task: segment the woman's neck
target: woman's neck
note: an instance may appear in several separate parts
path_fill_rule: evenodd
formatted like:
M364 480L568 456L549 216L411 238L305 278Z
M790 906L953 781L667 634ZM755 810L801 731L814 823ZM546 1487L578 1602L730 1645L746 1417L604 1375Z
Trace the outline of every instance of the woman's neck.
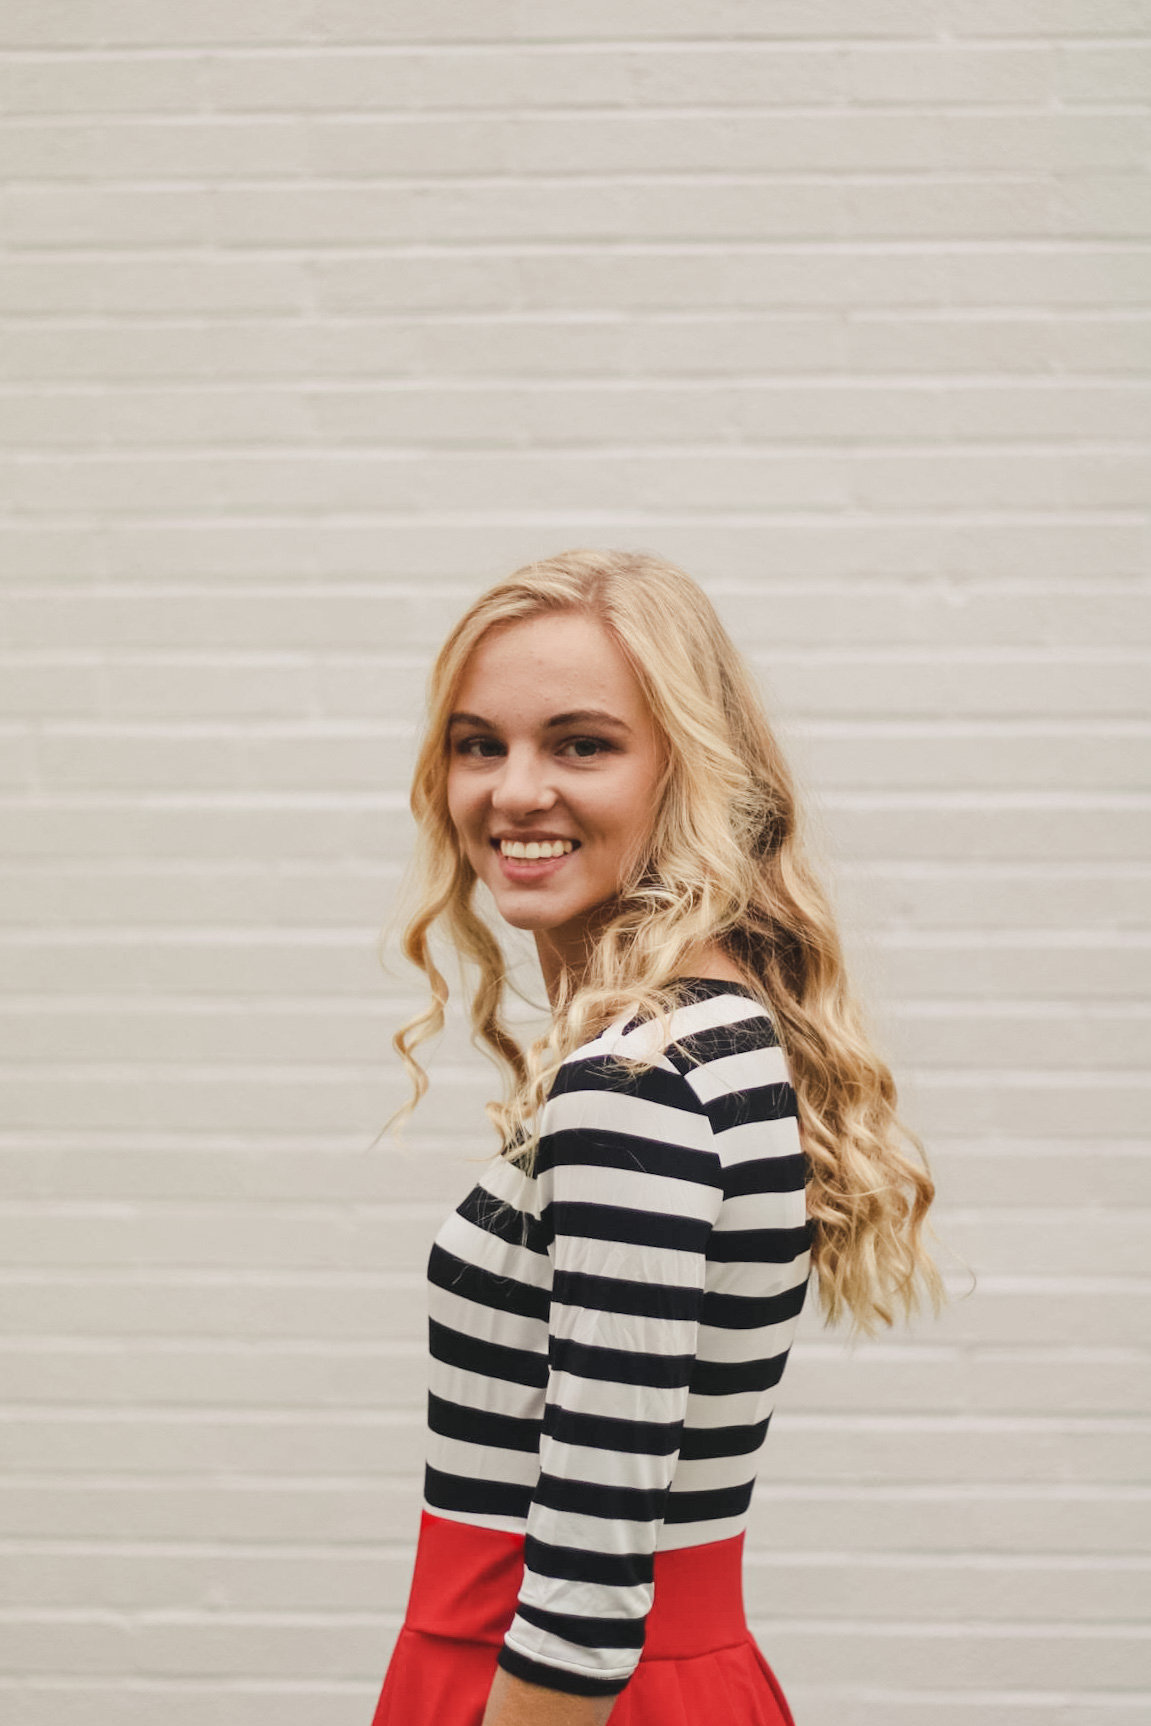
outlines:
M711 941L689 952L680 970L679 975L747 984L746 976L718 941Z
M535 937L538 957L549 1001L553 1008L557 1005L565 978L570 992L578 987L586 973L589 955L588 944L561 944L553 940L548 931L537 931ZM717 939L690 949L677 973L680 976L732 982L746 986L748 979Z

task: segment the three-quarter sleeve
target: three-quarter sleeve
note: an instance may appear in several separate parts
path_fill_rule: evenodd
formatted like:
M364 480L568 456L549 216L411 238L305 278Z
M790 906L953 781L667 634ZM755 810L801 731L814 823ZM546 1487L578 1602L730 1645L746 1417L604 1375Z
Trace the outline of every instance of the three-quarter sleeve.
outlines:
M564 1066L543 1110L536 1167L541 1222L552 1263L546 1402L540 1445L540 1471L527 1516L523 1579L516 1612L499 1655L499 1665L529 1682L579 1695L614 1694L625 1687L639 1660L653 1595L653 1559L678 1458L705 1288L708 1241L723 1199L723 1177L708 1115L684 1077L665 1059L638 1071L601 1055Z

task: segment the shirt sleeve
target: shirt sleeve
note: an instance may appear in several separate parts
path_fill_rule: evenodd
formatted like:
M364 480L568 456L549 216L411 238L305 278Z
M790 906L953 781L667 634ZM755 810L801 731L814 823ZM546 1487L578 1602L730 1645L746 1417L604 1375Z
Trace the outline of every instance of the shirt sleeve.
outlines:
M540 1472L527 1517L524 1576L515 1615L498 1658L501 1666L529 1682L578 1695L615 1694L626 1686L639 1660L653 1595L653 1558L678 1457L704 1293L708 1240L723 1201L722 1174L707 1114L682 1075L666 1062L637 1071L602 1056L563 1067L543 1111L537 1163L540 1205L553 1263L546 1401L540 1448Z

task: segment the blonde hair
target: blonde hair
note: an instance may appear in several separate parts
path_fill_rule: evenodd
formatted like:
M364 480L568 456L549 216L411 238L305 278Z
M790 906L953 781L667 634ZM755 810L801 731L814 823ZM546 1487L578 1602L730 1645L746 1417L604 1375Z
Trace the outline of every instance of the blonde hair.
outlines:
M825 1317L868 1332L917 1307L922 1286L938 1307L942 1284L922 1239L934 1188L921 1143L899 1120L893 1075L872 1047L848 984L834 915L804 853L793 782L747 669L703 591L685 572L651 555L578 549L526 566L476 600L450 633L430 673L428 723L412 781L411 806L418 825L416 869L422 897L403 934L403 952L429 980L433 1000L393 1038L414 1087L408 1113L425 1093L428 1079L413 1050L443 1027L448 987L430 952L429 935L438 923L478 974L470 1002L474 1036L511 1078L510 1096L487 1106L507 1157L531 1167L538 1116L560 1062L614 1019L633 1011L667 1017L674 1004L674 982L703 943L719 942L771 1013L796 1091L801 1139L807 1162L813 1264ZM649 845L604 911L584 976L563 982L550 1031L522 1050L502 1016L507 967L498 939L474 906L476 878L447 811L448 719L467 664L481 639L495 627L557 611L591 615L613 634L639 683L667 749L664 783Z

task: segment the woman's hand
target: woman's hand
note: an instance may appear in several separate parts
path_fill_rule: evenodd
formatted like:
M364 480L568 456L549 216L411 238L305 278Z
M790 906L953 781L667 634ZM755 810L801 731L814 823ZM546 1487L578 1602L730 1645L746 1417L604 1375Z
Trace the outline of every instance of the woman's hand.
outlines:
M501 1667L497 1670L481 1726L606 1726L615 1700L615 1696L595 1697L572 1695L528 1683L514 1676Z

